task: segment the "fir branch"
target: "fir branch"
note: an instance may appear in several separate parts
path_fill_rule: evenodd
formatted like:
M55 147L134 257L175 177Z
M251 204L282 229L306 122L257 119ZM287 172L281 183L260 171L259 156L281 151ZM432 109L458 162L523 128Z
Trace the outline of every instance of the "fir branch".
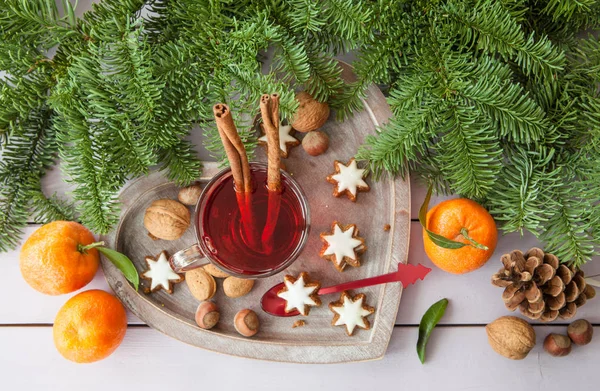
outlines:
M527 75L542 74L550 80L556 71L561 70L564 64L564 53L555 49L547 38L542 36L536 40L533 34L526 37L521 27L508 10L498 1L479 1L475 3L460 1L458 4L454 2L448 2L445 10L451 19L461 23L465 26L458 31L467 45L474 44L481 50L491 53L498 53L506 59L513 59Z
M48 49L55 45L63 38L76 33L76 21L73 8L68 0L61 0L62 7L65 12L65 16L60 16L57 1L37 0L0 0L0 30L3 40L15 40L30 46Z
M321 11L321 8L316 0L283 0L281 7L282 9L286 10L287 16L291 29L301 35L304 34L307 38L310 33L319 33L327 24L327 19Z
M552 170L549 165L555 153L551 152L544 157L534 152L530 153L524 150L511 150L507 163L502 169L499 179L489 195L489 210L496 220L503 222L502 229L506 232L518 232L522 235L525 229L537 235L542 231L543 225L547 222L552 213L548 205L553 202L550 198L556 186L561 182L559 169Z
M80 213L82 223L94 231L101 233L107 233L118 220L119 212L118 191L125 182L126 174L118 162L114 160L110 150L103 147L102 141L107 140L103 135L103 123L98 120L89 120L86 115L88 109L85 94L80 88L75 80L66 79L58 83L53 92L52 103L57 114L53 123L59 145L59 155L63 163L63 169L68 183L74 183L76 187L73 193L78 202L77 208ZM87 61L81 59L75 61L74 65L87 69Z
M547 249L558 257L560 261L576 267L580 267L598 253L595 247L598 239L593 237L594 223L594 208L589 201L575 195L579 184L571 182L567 185L560 186L552 194L553 203L547 206L554 210L544 227L541 237L545 244Z
M361 3L350 0L322 0L323 6L322 12L325 18L336 23L330 23L328 30L335 36L340 36L344 39L349 40L357 40L357 37L365 39L371 36L372 32L368 30L368 22L370 17L371 11Z
M281 80L289 83L294 82L299 83L303 83L307 82L311 74L307 53L303 44L294 42L292 38L286 35L284 35L277 40L277 49L274 55L274 63L272 71L281 74Z
M356 159L366 161L369 169L373 174L375 178L379 178L385 170L393 175L400 174L402 178L406 176L409 162L416 161L417 156L426 154L425 144L434 133L436 125L436 114L446 109L446 102L434 99L415 107L411 110L403 110L397 117L390 119L390 122L379 128L376 136L367 136L365 144L360 147Z
M500 158L502 151L497 140L493 135L493 124L488 118L478 116L473 106L469 106L464 102L459 102L449 107L447 114L441 118L439 122L442 127L438 132L442 134L433 148L437 153L436 159L442 173L449 183L454 193L479 200L483 199L494 185L501 169L501 162ZM452 154L444 153L446 151L452 151Z
M337 106L336 101L337 95L343 92L345 85L341 78L342 69L336 59L329 55L315 51L308 51L308 61L310 68L310 76L306 83L306 91L318 101L331 101L331 106Z
M337 116L338 120L342 120L348 117L354 112L361 109L363 105L362 101L365 97L367 88L375 81L389 81L389 75L388 70L393 57L390 57L389 48L384 45L375 45L365 49L364 51L360 53L358 62L354 64L354 70L357 76L357 80L349 85L335 102L333 106L337 111Z
M476 83L466 85L459 93L491 117L496 123L496 128L500 137L506 137L514 141L527 143L541 139L550 132L550 124L545 115L544 111L531 99L525 94L522 87L517 84L510 83L505 80L486 77L481 77Z
M542 13L551 16L553 20L563 19L569 20L576 14L590 12L593 7L597 5L597 1L593 0L575 0L571 1L555 0L548 0L544 6L543 5Z
M16 246L22 234L29 215L28 206L31 201L31 191L36 189L44 172L53 162L56 149L49 123L51 112L47 109L41 109L36 111L32 111L28 117L19 123L21 130L18 136L13 136L3 152L0 164L0 251L5 251Z
M168 148L163 148L159 149L159 159L162 163L161 170L167 170L167 177L172 181L176 183L180 186L187 186L199 178L202 172L202 163L197 159L197 155L191 143L185 140L180 140L177 144L173 145Z
M33 217L35 222L39 224L45 224L49 222L59 220L74 221L76 220L75 209L74 205L66 200L60 198L55 194L48 197L42 192L41 188L33 189L29 192L30 202L30 213Z

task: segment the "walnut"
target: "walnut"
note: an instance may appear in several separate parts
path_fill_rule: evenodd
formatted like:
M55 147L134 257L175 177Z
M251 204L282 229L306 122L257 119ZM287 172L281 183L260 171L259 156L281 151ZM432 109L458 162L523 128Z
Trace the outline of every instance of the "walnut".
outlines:
M492 348L499 354L510 359L517 360L524 359L535 345L536 341L536 336L534 330L529 323L519 318L512 316L503 316L486 326L486 330L488 337L488 341Z
M153 202L146 210L144 217L144 225L150 234L154 237L166 240L175 240L180 238L186 231L190 224L190 213L187 207L176 201L167 199L161 199Z
M299 103L299 107L291 124L294 129L302 133L313 131L319 128L325 124L329 117L330 109L327 103L322 103L315 100L311 95L306 92L301 92L296 95L296 99Z

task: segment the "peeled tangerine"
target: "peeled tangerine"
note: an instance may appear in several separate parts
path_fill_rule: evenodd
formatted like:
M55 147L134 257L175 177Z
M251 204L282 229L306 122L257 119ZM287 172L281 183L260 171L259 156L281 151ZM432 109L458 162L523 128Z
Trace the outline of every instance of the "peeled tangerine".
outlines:
M525 358L535 345L536 341L536 336L534 330L529 323L519 318L512 316L505 316L499 318L486 326L486 330L488 337L488 341L491 347L499 354L510 359L516 360L520 360Z

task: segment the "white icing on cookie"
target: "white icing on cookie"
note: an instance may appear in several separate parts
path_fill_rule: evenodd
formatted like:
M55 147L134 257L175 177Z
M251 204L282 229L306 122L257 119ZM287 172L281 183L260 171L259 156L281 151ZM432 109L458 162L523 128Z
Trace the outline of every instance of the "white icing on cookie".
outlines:
M314 293L318 286L306 287L303 276L301 276L293 283L286 279L284 282L287 290L277 294L277 296L285 300L286 300L286 311L289 312L296 309L303 315L305 315L306 305L315 306L318 304L309 296Z
M363 297L353 302L350 297L344 295L343 300L343 306L334 306L330 308L340 316L335 323L336 326L345 325L349 334L352 334L356 326L366 328L364 317L372 313L371 312L363 308Z
M288 125L281 125L280 123L279 130L279 138L280 148L286 155L288 152L288 148L287 143L298 143L298 140L290 134L291 130L292 130L292 126ZM268 140L266 135L264 135L257 140L268 144Z
M335 255L335 261L339 266L343 261L344 257L347 257L353 260L356 260L356 256L355 249L362 245L362 241L352 237L356 227L352 226L344 232L342 229L337 223L334 227L333 235L323 235L323 239L327 242L328 246L322 255Z
M355 160L352 160L348 166L343 165L343 164L339 162L337 166L340 172L331 176L331 178L337 181L337 191L341 193L345 190L348 190L352 195L356 196L358 187L368 188L368 184L363 180L365 169L359 169Z
M147 279L151 279L151 290L155 290L159 286L166 290L170 290L170 282L181 282L181 276L174 272L169 263L166 253L163 250L156 261L153 257L146 257L146 261L149 267L150 268L141 275Z

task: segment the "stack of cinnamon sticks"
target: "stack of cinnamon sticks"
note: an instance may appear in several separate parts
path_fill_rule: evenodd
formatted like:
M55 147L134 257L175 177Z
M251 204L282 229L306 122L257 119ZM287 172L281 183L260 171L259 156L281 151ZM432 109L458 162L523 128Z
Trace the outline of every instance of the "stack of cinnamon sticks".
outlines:
M231 112L228 106L224 104L217 104L213 108L216 124L230 164L236 192L238 205L241 214L243 230L247 240L256 248L260 243L265 253L270 253L273 248L273 236L280 210L282 185L280 169L279 112L279 94L266 94L261 97L260 104L260 109L268 146L268 162L267 177L268 199L267 219L259 242L252 209L252 196L253 188L251 171L247 155L243 144L235 126Z

